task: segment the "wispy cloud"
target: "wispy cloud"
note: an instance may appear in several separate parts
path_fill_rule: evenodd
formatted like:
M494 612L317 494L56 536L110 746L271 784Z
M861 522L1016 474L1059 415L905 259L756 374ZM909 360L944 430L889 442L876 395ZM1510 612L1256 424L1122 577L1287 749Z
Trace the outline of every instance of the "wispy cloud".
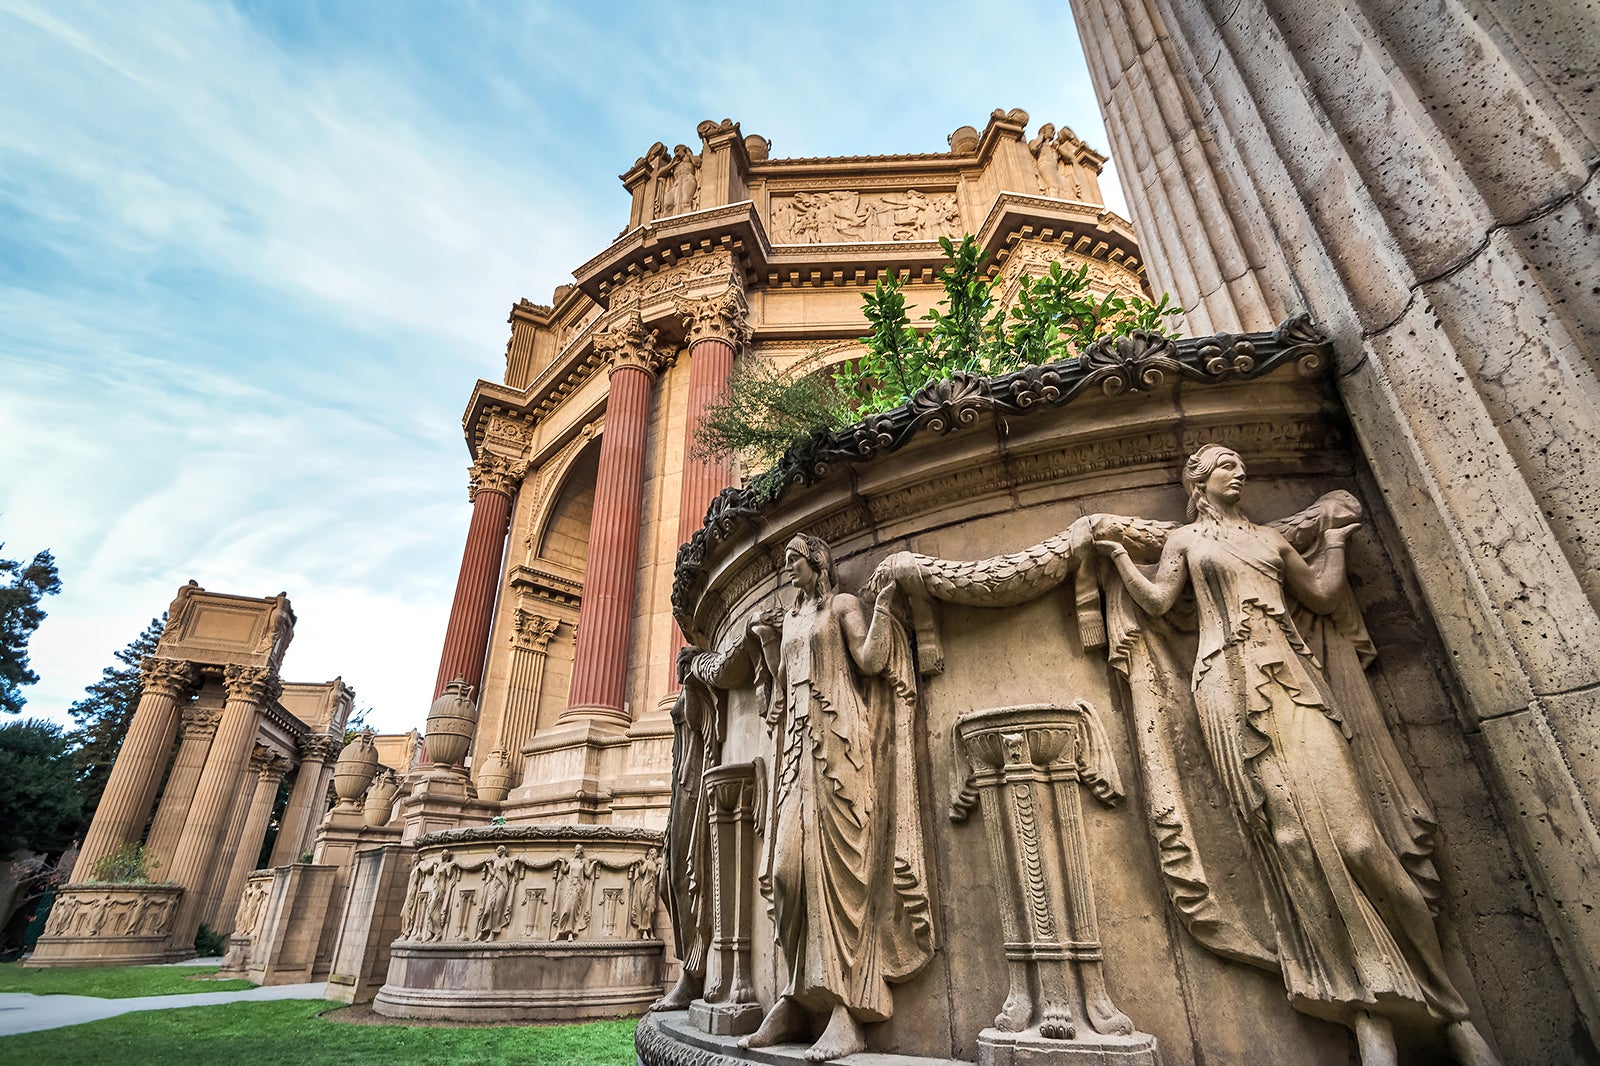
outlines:
M614 178L654 141L691 142L699 119L733 117L788 156L940 150L956 125L981 125L992 107L1020 106L1104 143L1065 5L814 4L787 16L729 4L473 5L443 9L393 3L0 3L0 455L0 536L10 554L55 549L66 585L32 647L41 684L30 690L29 713L60 712L188 577L219 590L266 596L287 588L302 618L286 671L300 680L344 675L387 728L409 729L424 713L467 518L459 414L474 377L499 376L507 305L524 294L540 300L620 229L628 205Z

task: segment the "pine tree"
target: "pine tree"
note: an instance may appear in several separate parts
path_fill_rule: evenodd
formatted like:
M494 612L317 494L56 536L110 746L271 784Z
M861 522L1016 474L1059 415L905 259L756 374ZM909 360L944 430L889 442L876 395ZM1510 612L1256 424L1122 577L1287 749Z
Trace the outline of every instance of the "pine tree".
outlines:
M85 696L67 710L78 727L67 737L75 748L74 754L86 817L92 817L110 774L112 766L139 702L141 691L140 667L146 657L154 654L165 623L164 615L150 622L135 640L114 656L121 665L104 668L101 679L87 688Z
M17 848L57 855L67 848L85 823L73 775L72 761L62 727L38 718L0 723L0 857L10 856Z
M60 591L60 583L52 555L47 550L36 554L31 561L0 559L0 708L9 713L20 713L26 701L20 691L21 687L37 682L38 678L29 667L27 643L46 615L39 605L43 597Z

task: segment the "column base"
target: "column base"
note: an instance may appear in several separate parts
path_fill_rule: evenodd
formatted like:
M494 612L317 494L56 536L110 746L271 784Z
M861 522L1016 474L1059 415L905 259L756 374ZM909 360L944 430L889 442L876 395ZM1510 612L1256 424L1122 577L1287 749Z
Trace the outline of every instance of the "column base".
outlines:
M1156 1039L1148 1034L1136 1033L1127 1036L1107 1035L1091 1032L1074 1039L1051 1039L1042 1037L1036 1027L1019 1033L1010 1033L991 1028L983 1030L977 1037L978 1066L1119 1066L1160 1066Z
M585 722L592 722L598 725L619 726L625 729L632 724L632 718L626 709L595 705L575 706L565 708L557 718L557 726L573 725Z
M694 1000L688 1010L689 1023L699 1031L718 1036L741 1036L755 1032L765 1014L758 1003L713 1004L702 1000Z

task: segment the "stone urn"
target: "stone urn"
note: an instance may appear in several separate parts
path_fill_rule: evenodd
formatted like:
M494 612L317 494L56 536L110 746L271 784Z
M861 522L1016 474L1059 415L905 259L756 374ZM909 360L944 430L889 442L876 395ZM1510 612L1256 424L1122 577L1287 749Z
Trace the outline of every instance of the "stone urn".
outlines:
M472 687L459 677L446 685L444 692L433 703L428 714L426 740L428 758L437 769L460 764L469 747L478 720L478 709L472 698Z
M368 730L359 734L341 750L335 765L333 779L334 788L342 807L357 807L361 805L363 796L371 782L378 766L378 754L372 732Z
M385 768L379 770L366 791L363 807L363 820L365 825L372 828L380 828L388 823L394 802L400 788L399 780L392 770Z
M513 772L506 752L502 749L495 749L485 760L479 769L476 786L479 800L498 802L505 799L513 782Z

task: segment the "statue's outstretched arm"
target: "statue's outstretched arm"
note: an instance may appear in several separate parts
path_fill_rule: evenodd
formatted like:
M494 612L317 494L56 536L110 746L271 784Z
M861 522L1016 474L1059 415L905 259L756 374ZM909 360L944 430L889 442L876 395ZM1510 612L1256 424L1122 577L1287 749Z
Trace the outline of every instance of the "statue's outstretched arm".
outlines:
M1111 557L1120 577L1136 603L1149 614L1157 616L1166 614L1176 602L1186 583L1186 552L1180 536L1167 538L1154 577L1147 577L1132 560L1126 548L1119 542L1096 540L1095 547Z

